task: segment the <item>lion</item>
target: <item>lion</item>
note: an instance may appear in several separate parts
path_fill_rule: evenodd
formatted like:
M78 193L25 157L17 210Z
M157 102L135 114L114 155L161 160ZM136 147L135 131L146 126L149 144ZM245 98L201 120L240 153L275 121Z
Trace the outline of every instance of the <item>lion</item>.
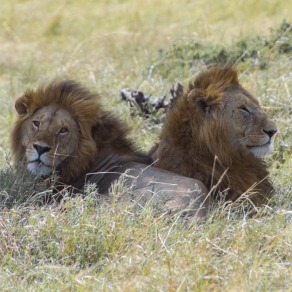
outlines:
M124 125L110 113L103 110L99 102L99 95L91 92L77 82L70 80L55 80L48 84L41 86L35 90L30 89L15 101L15 106L18 116L11 133L11 152L15 161L26 164L27 168L33 175L38 176L42 179L46 179L53 175L58 177L58 184L69 185L73 187L74 191L82 191L87 183L94 183L101 194L108 193L113 183L123 175L125 185L132 187L134 198L138 200L153 201L165 206L170 210L180 210L188 208L188 214L206 214L207 207L202 194L206 194L207 190L201 182L150 166L151 159L145 154L137 150L133 144L127 137L128 131Z
M271 152L274 138L278 128L269 118L253 95L239 84L236 67L231 65L222 66L216 65L199 74L189 86L185 93L177 100L175 105L169 111L158 144L151 149L150 154L156 162L155 166L201 181L211 193L212 199L217 200L237 201L243 193L257 207L267 203L273 192L273 188L268 176L267 163L262 159Z

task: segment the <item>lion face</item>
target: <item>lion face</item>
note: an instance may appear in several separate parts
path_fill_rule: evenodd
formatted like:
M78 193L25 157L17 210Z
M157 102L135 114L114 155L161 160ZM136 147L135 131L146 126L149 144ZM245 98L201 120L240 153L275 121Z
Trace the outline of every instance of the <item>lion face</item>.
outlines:
M77 149L79 145L75 142L80 140L80 135L78 125L69 112L64 109L59 109L53 106L45 106L45 107L38 109L30 118L26 120L22 128L22 145L25 149L25 160L28 169L32 174L42 176L50 175L53 171L58 169L63 161L72 157L73 154Z
M262 158L270 152L271 152L274 139L277 130L276 126L260 106L258 100L238 83L235 82L222 89L212 88L213 83L205 88L194 88L187 94L186 99L188 109L186 111L189 115L193 136L209 149L212 153L222 159L226 154L230 158L239 154L244 155L250 153L255 157ZM216 82L214 86L219 86ZM184 104L183 99L180 103ZM181 109L176 111L180 113Z
M271 152L274 139L277 129L276 125L272 122L260 106L257 100L248 92L241 87L239 91L239 86L232 86L223 93L222 103L215 112L215 123L218 122L224 126L225 130L233 149L238 149L239 152L248 151L257 157L262 158L266 155Z

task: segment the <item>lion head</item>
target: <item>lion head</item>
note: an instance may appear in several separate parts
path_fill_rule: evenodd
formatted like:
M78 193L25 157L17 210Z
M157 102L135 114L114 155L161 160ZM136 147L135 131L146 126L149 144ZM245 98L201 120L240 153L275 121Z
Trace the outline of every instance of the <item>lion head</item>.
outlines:
M28 169L32 174L45 177L56 171L62 183L73 184L84 177L89 172L95 170L99 162L112 153L132 157L132 161L142 161L144 156L136 151L132 145L126 138L126 131L119 121L103 110L98 102L99 96L89 91L74 81L68 80L64 81L54 81L35 90L29 90L22 96L17 99L15 105L18 117L11 133L11 150L16 161L26 163Z
M169 113L160 137L160 141L154 150L154 159L158 159L156 166L170 170L186 176L201 180L210 190L215 184L217 190L224 191L227 199L235 200L242 194L252 189L250 196L256 204L263 204L269 196L272 187L267 178L268 172L263 157L271 151L273 142L277 129L275 125L260 106L256 98L239 84L236 69L231 66L214 66L200 74L189 86L188 90L177 100L175 105Z

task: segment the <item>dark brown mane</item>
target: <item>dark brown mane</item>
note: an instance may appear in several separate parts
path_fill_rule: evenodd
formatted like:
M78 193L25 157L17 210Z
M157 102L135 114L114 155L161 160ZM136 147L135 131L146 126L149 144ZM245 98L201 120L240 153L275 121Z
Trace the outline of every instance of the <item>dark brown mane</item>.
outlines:
M198 75L196 79L190 83L188 89L183 96L178 99L175 105L169 113L160 137L160 141L158 147L152 150L154 160L158 159L156 166L178 173L182 175L200 180L206 185L209 190L219 182L220 182L213 194L214 198L223 191L227 190L226 199L235 200L242 194L252 188L253 196L250 191L250 197L256 205L265 203L272 189L271 185L267 178L268 174L267 167L264 161L256 157L249 153L236 151L229 141L230 137L226 129L226 123L221 117L217 115L213 108L222 108L222 98L228 88L233 88L240 92L247 92L240 85L238 81L236 69L232 66L215 66Z
M60 168L61 182L68 184L72 184L85 178L86 173L96 170L97 164L107 155L115 154L121 157L121 161L149 162L146 156L137 151L130 141L126 138L128 130L114 117L110 114L103 110L99 102L100 98L98 94L91 92L76 82L71 80L64 81L54 81L35 90L27 90L23 96L17 100L15 106L19 115L13 128L11 134L11 147L12 153L16 161L24 161L25 148L20 142L20 138L24 135L23 130L23 126L27 120L39 109L48 105L63 109L69 112L77 122L81 135L81 140L73 142L78 144L78 151L69 159L65 159Z
M102 112L101 107L99 104L99 98L98 94L91 92L82 86L78 83L72 80L58 81L56 80L48 84L39 87L35 90L27 90L24 95L26 104L30 114L34 112L38 109L50 105L54 105L61 108L65 109L70 112L73 117L78 120L80 124L94 124L95 122L100 116Z

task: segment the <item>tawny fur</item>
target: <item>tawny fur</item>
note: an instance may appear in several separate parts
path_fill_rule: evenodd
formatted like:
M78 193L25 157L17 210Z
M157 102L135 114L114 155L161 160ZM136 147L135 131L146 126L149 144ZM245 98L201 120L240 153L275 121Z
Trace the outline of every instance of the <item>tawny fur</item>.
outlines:
M225 200L235 201L245 192L255 205L259 206L266 203L273 192L273 188L268 178L269 173L266 164L263 159L253 156L248 149L236 148L236 144L230 135L230 122L222 114L227 103L223 101L226 95L233 93L244 95L246 100L255 108L254 116L255 124L265 123L274 129L275 127L262 110L253 96L239 84L236 69L231 66L215 66L200 74L194 81L190 83L188 89L169 112L158 144L152 149L150 153L156 161L155 166L169 170L185 176L197 179L203 182L209 190L216 186L212 193L213 198L217 199L223 193Z

